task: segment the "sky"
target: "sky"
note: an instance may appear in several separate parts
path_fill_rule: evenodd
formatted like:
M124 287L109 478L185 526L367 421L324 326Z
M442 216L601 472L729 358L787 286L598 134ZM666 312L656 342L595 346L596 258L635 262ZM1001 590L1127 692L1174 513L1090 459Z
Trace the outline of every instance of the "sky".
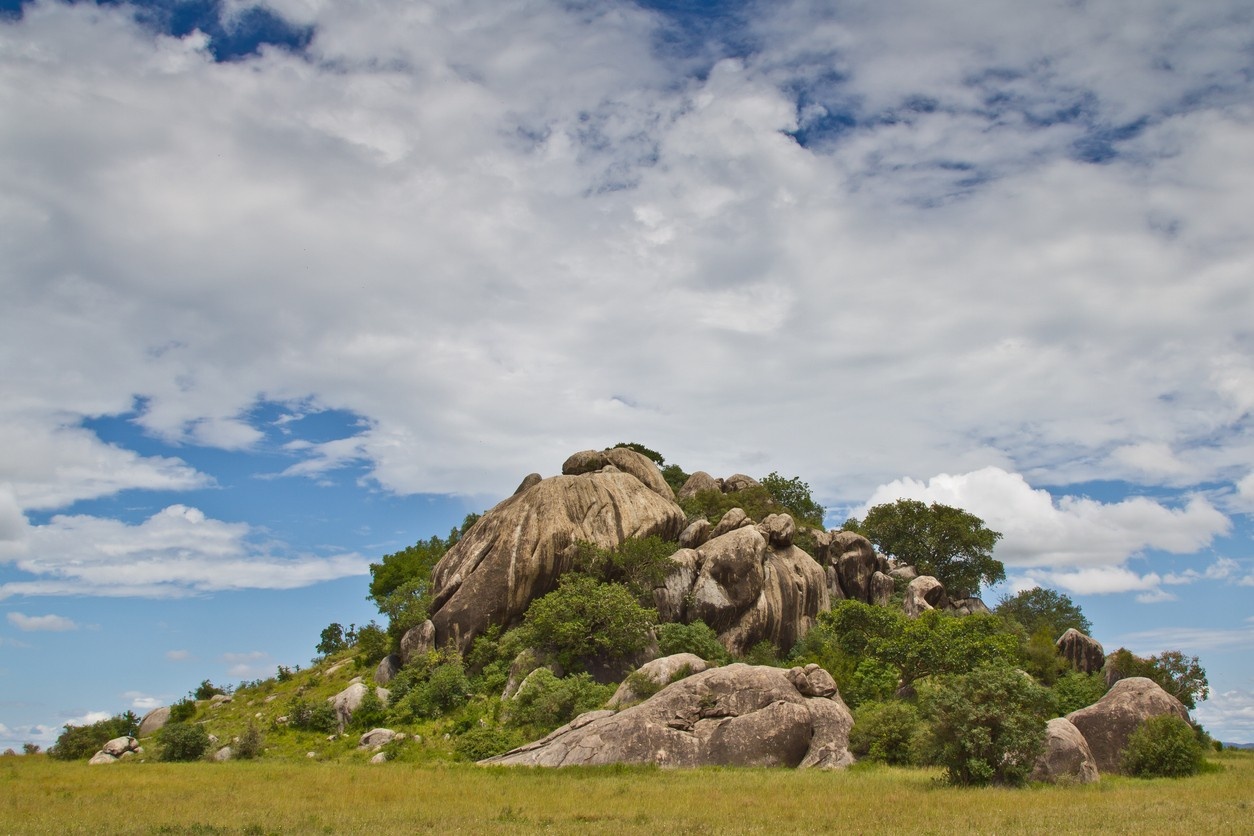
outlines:
M962 506L1004 534L996 552L1009 576L986 600L1042 584L1073 597L1107 649L1199 655L1213 692L1194 714L1219 740L1254 743L1254 11L1246 0L1008 0L833 2L386 0L149 0L127 3L0 0L0 748L52 743L62 726L172 703L206 680L228 685L310 662L322 627L379 617L366 598L369 562L450 528L509 495L528 472L555 475L570 452L641 442L690 472L799 475L828 509L828 527L899 496Z

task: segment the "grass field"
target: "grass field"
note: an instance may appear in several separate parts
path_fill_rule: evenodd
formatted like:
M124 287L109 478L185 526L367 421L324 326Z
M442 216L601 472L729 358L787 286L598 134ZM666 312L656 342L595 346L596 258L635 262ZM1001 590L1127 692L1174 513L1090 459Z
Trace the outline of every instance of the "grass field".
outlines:
M636 767L555 770L487 768L456 764L294 762L290 760L191 764L129 763L98 767L53 761L43 756L0 758L0 833L304 834L309 833L692 833L1021 833L1254 834L1254 753L1228 751L1212 756L1213 771L1191 778L1145 780L1109 777L1086 787L1036 787L1020 790L951 788L940 785L937 772L871 767L835 772L747 769L662 770Z

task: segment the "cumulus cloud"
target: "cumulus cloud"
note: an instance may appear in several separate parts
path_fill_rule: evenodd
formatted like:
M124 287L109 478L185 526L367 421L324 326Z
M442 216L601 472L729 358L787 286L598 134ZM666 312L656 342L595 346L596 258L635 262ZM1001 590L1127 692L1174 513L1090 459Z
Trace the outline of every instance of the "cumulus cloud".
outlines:
M274 665L270 663L270 654L256 650L246 652L229 652L222 655L221 660L227 666L227 674L233 677L238 677L242 678L268 672L273 673Z
M1199 704L1194 713L1197 720L1215 736L1223 742L1234 743L1254 743L1254 692L1244 689L1232 689L1217 693L1212 692L1209 699Z
M183 661L188 660L191 656L190 652L185 649L177 649L166 651L165 656L168 661Z
M20 551L6 555L15 568L36 578L0 584L0 598L21 595L92 594L110 596L175 597L217 590L248 589L288 589L367 572L367 561L357 554L284 556L270 553L267 544L256 542L249 525L212 519L196 508L173 504L136 525L99 517L80 515L55 515L47 525L33 526Z
M1179 484L1237 478L1254 466L1241 424L1251 366L1245 330L1252 251L1245 228L1254 114L1234 96L1244 59L1240 3L1146 10L1135 32L1102 6L967 11L865 7L856 15L811 4L770 4L750 26L751 55L698 54L697 65L655 48L664 18L631 5L464 3L448 6L271 4L317 32L305 56L270 50L243 62L214 64L201 38L152 37L122 8L38 3L0 30L4 42L1 230L16 273L6 278L5 339L25 349L2 369L36 432L72 432L74 416L123 413L140 396L143 427L168 441L243 449L257 440L248 411L260 398L289 403L312 397L369 419L355 437L313 448L292 474L316 478L344 462L365 462L377 483L399 492L501 493L539 463L626 437L641 438L684 465L729 473L763 462L805 476L824 498L854 501L900 473L962 472L993 464L1050 485L1101 477ZM47 453L22 495L47 507L111 485L76 477ZM115 486L197 478L177 461L133 458ZM86 438L91 454L125 455ZM791 134L809 126L815 142L802 146ZM817 136L823 122L850 126Z
M71 619L59 615L49 614L38 616L30 616L17 612L9 612L6 619L19 629L25 632L65 632L79 629L79 625Z

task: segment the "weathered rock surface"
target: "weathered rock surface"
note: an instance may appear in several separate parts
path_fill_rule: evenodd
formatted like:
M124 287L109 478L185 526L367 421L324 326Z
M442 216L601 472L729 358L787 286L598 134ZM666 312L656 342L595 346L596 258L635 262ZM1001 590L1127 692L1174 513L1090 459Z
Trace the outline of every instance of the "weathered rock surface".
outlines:
M1100 772L1113 773L1120 771L1122 753L1132 732L1145 720L1156 715L1174 714L1187 722L1188 712L1184 705L1150 679L1143 677L1130 677L1119 681L1095 704L1068 714L1066 718L1078 728L1087 742Z
M525 491L542 481L542 476L538 473L532 473L526 475L513 494L516 495Z
M214 752L211 759L215 762L223 762L231 760L233 753L230 746L224 746Z
M396 654L390 654L380 661L374 673L374 681L381 686L386 686L395 676L401 669L403 665L403 661L400 655Z
M170 712L170 706L164 706L153 709L144 715L140 723L137 733L137 737L146 737L158 731L165 726L169 720Z
M1030 780L1052 783L1089 783L1100 779L1096 762L1085 738L1076 726L1065 718L1054 718L1047 725L1045 747L1035 764Z
M349 724L354 713L361 707L370 688L357 677L345 689L328 699L336 713L338 723L341 731ZM376 697L384 704L388 702L390 694L386 689L379 687L373 689Z
M656 659L644 664L630 677L622 682L608 702L607 707L616 709L628 704L639 702L646 696L637 692L632 681L638 674L660 688L668 684L687 667L689 675L706 671L710 666L707 661L692 653L681 653Z
M711 627L731 653L740 655L763 639L787 650L812 627L819 613L831 607L824 570L807 553L792 545L774 547L758 526L746 525L712 538L698 549L682 549L672 556L673 567L663 586L654 590L655 604L663 621L689 622L700 619Z
M744 474L737 473L723 479L721 483L721 488L723 493L733 493L761 485L758 481Z
M555 589L560 575L571 568L575 541L587 541L603 548L613 548L628 538L655 535L674 541L685 525L685 514L674 502L648 487L631 473L610 471L551 477L500 503L478 520L438 563L433 572L433 600L431 616L438 647L451 641L464 652L488 624L512 626L518 623L531 601ZM640 456L656 472L654 463Z
M916 618L923 612L932 609L945 609L950 602L940 581L931 576L923 575L912 580L907 587L903 603L904 610L909 617Z
M890 567L886 558L876 553L870 541L861 535L847 530L816 535L816 560L825 567L829 588L829 594L832 600L850 599L870 604L885 604L892 598L893 580L889 575Z
M713 526L706 518L700 518L684 529L679 538L679 547L684 548L697 548L704 544L710 537Z
M852 719L828 674L815 666L789 671L771 667L734 664L701 672L668 686L647 701L619 712L599 711L583 715L543 739L480 763L513 765L556 766L622 763L649 763L677 767L713 765L843 768L854 762L847 748ZM812 694L827 693L831 696L809 695L797 689L794 679Z
M405 737L390 729L382 728L377 728L360 735L358 749L378 749L395 739Z
M702 492L711 491L723 492L721 483L709 474L703 471L697 471L689 476L677 494L680 499L685 499Z
M88 761L88 765L108 765L118 762L119 759L103 751L99 751Z
M436 629L434 623L429 619L406 631L401 640L400 647L400 654L402 666L413 659L436 648Z
M664 499L673 501L676 495L662 476L660 470L652 460L642 454L627 448L612 448L602 451L585 451L574 454L563 464L562 473L566 475L581 475L602 470L607 467L611 467L619 471L633 475L647 487Z
M1105 652L1101 643L1074 628L1068 628L1056 642L1059 654L1068 661L1072 668L1082 673L1089 674L1101 670L1105 663Z
M958 615L989 614L991 611L980 598L976 597L961 598L951 599L946 609L950 612Z
M125 753L133 750L137 748L138 744L135 738L127 736L112 739L104 744L101 751L116 758L120 757Z
M725 512L711 532L710 539L715 539L731 531L754 524L743 509L736 507Z

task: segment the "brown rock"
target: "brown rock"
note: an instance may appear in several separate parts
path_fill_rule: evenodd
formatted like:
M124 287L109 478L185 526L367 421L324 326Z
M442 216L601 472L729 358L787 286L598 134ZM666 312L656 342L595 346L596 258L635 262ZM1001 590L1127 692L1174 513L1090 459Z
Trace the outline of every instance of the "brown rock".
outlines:
M555 766L625 763L649 763L679 767L717 765L843 768L854 761L847 748L852 716L837 694L828 697L803 695L790 680L790 675L809 683L809 676L776 668L734 664L697 674L670 685L645 702L617 713L602 711L584 715L541 740L480 763L512 765Z
M1105 663L1105 652L1101 643L1074 628L1068 628L1056 642L1059 654L1069 662L1072 668L1082 673L1089 674L1101 670Z
M437 647L452 641L463 653L489 624L511 627L519 622L531 601L555 589L560 575L571 568L575 541L587 541L603 548L613 548L628 538L655 535L674 541L686 522L681 508L647 487L632 474L617 472L596 472L575 476L565 475L546 479L521 494L510 497L486 513L441 559L433 571L433 603L431 613Z
M434 623L428 619L421 624L409 629L402 637L400 645L400 653L402 664L407 664L412 660L427 653L436 648L436 631Z
M744 474L737 473L722 480L722 491L725 493L735 493L753 487L761 485L758 481Z
M833 535L829 551L830 564L835 568L838 582L845 598L871 604L873 600L871 583L873 575L880 569L873 545L866 538L853 532L841 531Z
M793 518L787 514L771 514L758 526L759 530L767 539L772 548L786 548L792 546L796 527Z
M697 548L705 543L710 537L713 527L707 519L701 518L691 523L679 536L679 546L683 548Z
M870 590L870 603L880 606L888 606L895 591L895 583L892 577L877 570L871 577Z
M399 672L403 665L403 661L400 655L396 654L390 654L379 662L374 674L374 681L381 686L386 686L397 673Z
M707 661L692 653L681 653L656 659L644 664L621 684L607 703L608 708L615 709L641 701L646 695L637 692L633 681L638 676L642 677L655 685L654 691L671 683L672 679L687 669L687 675L703 672L711 666Z
M1090 783L1099 779L1099 772L1091 751L1083 735L1075 725L1065 718L1054 718L1047 725L1045 747L1035 764L1030 780L1052 783Z
M533 472L527 475L522 481L516 489L514 493L516 495L524 492L542 481L542 476L538 473Z
M942 585L937 579L931 576L923 575L912 580L907 587L903 603L904 609L908 617L917 618L922 612L932 609L944 609L948 604L948 598Z
M138 737L146 737L158 731L165 726L169 719L170 713L170 707L166 706L153 709L143 716L137 732Z
M739 528L754 524L743 509L736 507L725 512L710 534L710 539L714 539Z
M711 491L723 492L721 484L709 474L703 471L698 471L690 475L678 492L678 498L685 499L702 492Z
M1131 677L1119 681L1095 704L1068 714L1066 718L1078 728L1087 742L1101 773L1114 773L1119 771L1123 751L1131 734L1145 720L1154 716L1173 714L1188 722L1188 713L1183 704L1150 679L1143 677Z

